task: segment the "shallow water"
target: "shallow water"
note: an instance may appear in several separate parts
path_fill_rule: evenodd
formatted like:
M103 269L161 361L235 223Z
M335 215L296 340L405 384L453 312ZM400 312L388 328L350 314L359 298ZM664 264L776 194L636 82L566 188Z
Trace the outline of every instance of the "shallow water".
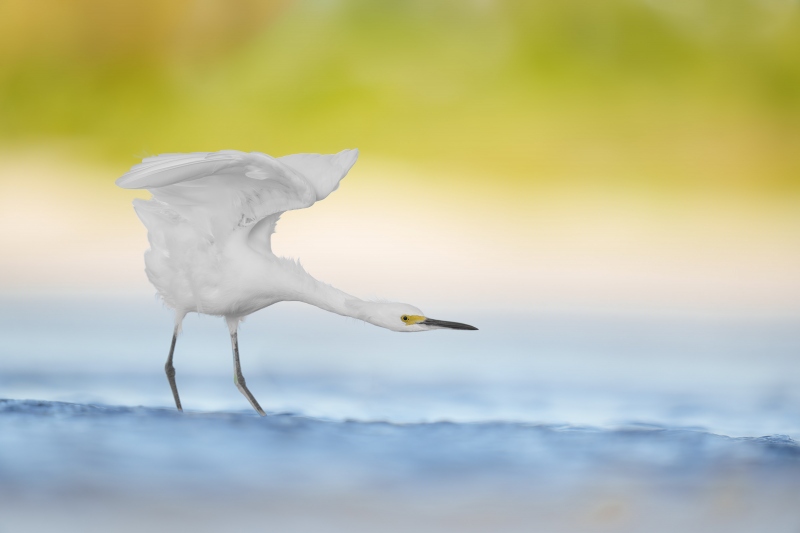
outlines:
M481 330L470 337L458 332L396 335L296 306L267 310L248 321L241 336L243 363L249 386L271 415L258 418L233 386L225 329L219 320L190 318L176 354L179 386L187 413L176 413L162 369L170 332L169 315L155 304L110 299L38 301L5 298L0 307L0 409L0 531L220 531L734 531L800 532L800 337L792 320L723 320L565 315L488 315L472 317Z
M639 424L613 429L497 422L402 424L319 419L278 413L262 418L250 413L180 413L167 409L97 406L51 402L5 400L0 403L0 435L2 490L2 522L8 530L102 531L113 525L114 530L135 531L183 526L199 532L224 526L257 531L268 523L282 530L386 530L523 531L545 523L555 531L587 530L710 531L758 531L752 527L769 525L772 531L796 531L800 523L800 444L785 436L732 438L699 431Z

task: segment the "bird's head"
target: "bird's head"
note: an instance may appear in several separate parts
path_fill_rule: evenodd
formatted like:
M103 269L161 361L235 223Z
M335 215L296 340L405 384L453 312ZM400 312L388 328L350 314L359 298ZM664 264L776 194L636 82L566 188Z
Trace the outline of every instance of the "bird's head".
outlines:
M398 332L413 332L440 329L476 330L479 328L461 323L427 318L421 310L408 304L387 302L372 302L365 311L364 320L376 325Z

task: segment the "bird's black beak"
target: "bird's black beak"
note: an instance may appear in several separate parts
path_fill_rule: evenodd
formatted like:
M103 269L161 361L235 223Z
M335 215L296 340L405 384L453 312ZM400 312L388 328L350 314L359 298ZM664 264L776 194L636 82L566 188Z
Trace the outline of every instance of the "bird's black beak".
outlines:
M463 330L478 330L478 328L466 324L455 322L438 320L427 318L419 324L435 327L452 329Z

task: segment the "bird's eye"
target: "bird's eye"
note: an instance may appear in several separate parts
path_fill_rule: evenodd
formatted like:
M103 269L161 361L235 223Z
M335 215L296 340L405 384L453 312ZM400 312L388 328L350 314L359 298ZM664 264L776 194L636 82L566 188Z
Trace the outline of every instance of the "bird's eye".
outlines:
M402 317L403 322L404 321L408 321L408 316L404 315Z

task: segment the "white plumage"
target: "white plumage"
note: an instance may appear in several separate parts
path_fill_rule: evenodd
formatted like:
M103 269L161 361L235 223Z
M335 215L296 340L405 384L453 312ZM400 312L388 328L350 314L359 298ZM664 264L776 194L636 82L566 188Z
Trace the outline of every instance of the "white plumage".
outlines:
M248 314L281 301L302 301L341 315L357 318L394 331L421 331L440 328L477 329L463 324L429 319L417 308L406 304L364 301L314 279L294 260L277 257L272 253L270 241L278 219L285 211L309 207L334 191L358 158L358 150L346 150L334 155L297 154L276 158L257 152L224 151L182 154L165 154L145 159L116 181L121 188L148 189L154 196L149 200L134 200L135 211L147 229L150 247L144 255L147 276L167 305L176 311L175 330L166 369L177 407L181 409L172 363L175 341L186 313L195 312L225 317L231 334L236 384L258 412L265 414L245 385L239 364L237 332L239 321Z

